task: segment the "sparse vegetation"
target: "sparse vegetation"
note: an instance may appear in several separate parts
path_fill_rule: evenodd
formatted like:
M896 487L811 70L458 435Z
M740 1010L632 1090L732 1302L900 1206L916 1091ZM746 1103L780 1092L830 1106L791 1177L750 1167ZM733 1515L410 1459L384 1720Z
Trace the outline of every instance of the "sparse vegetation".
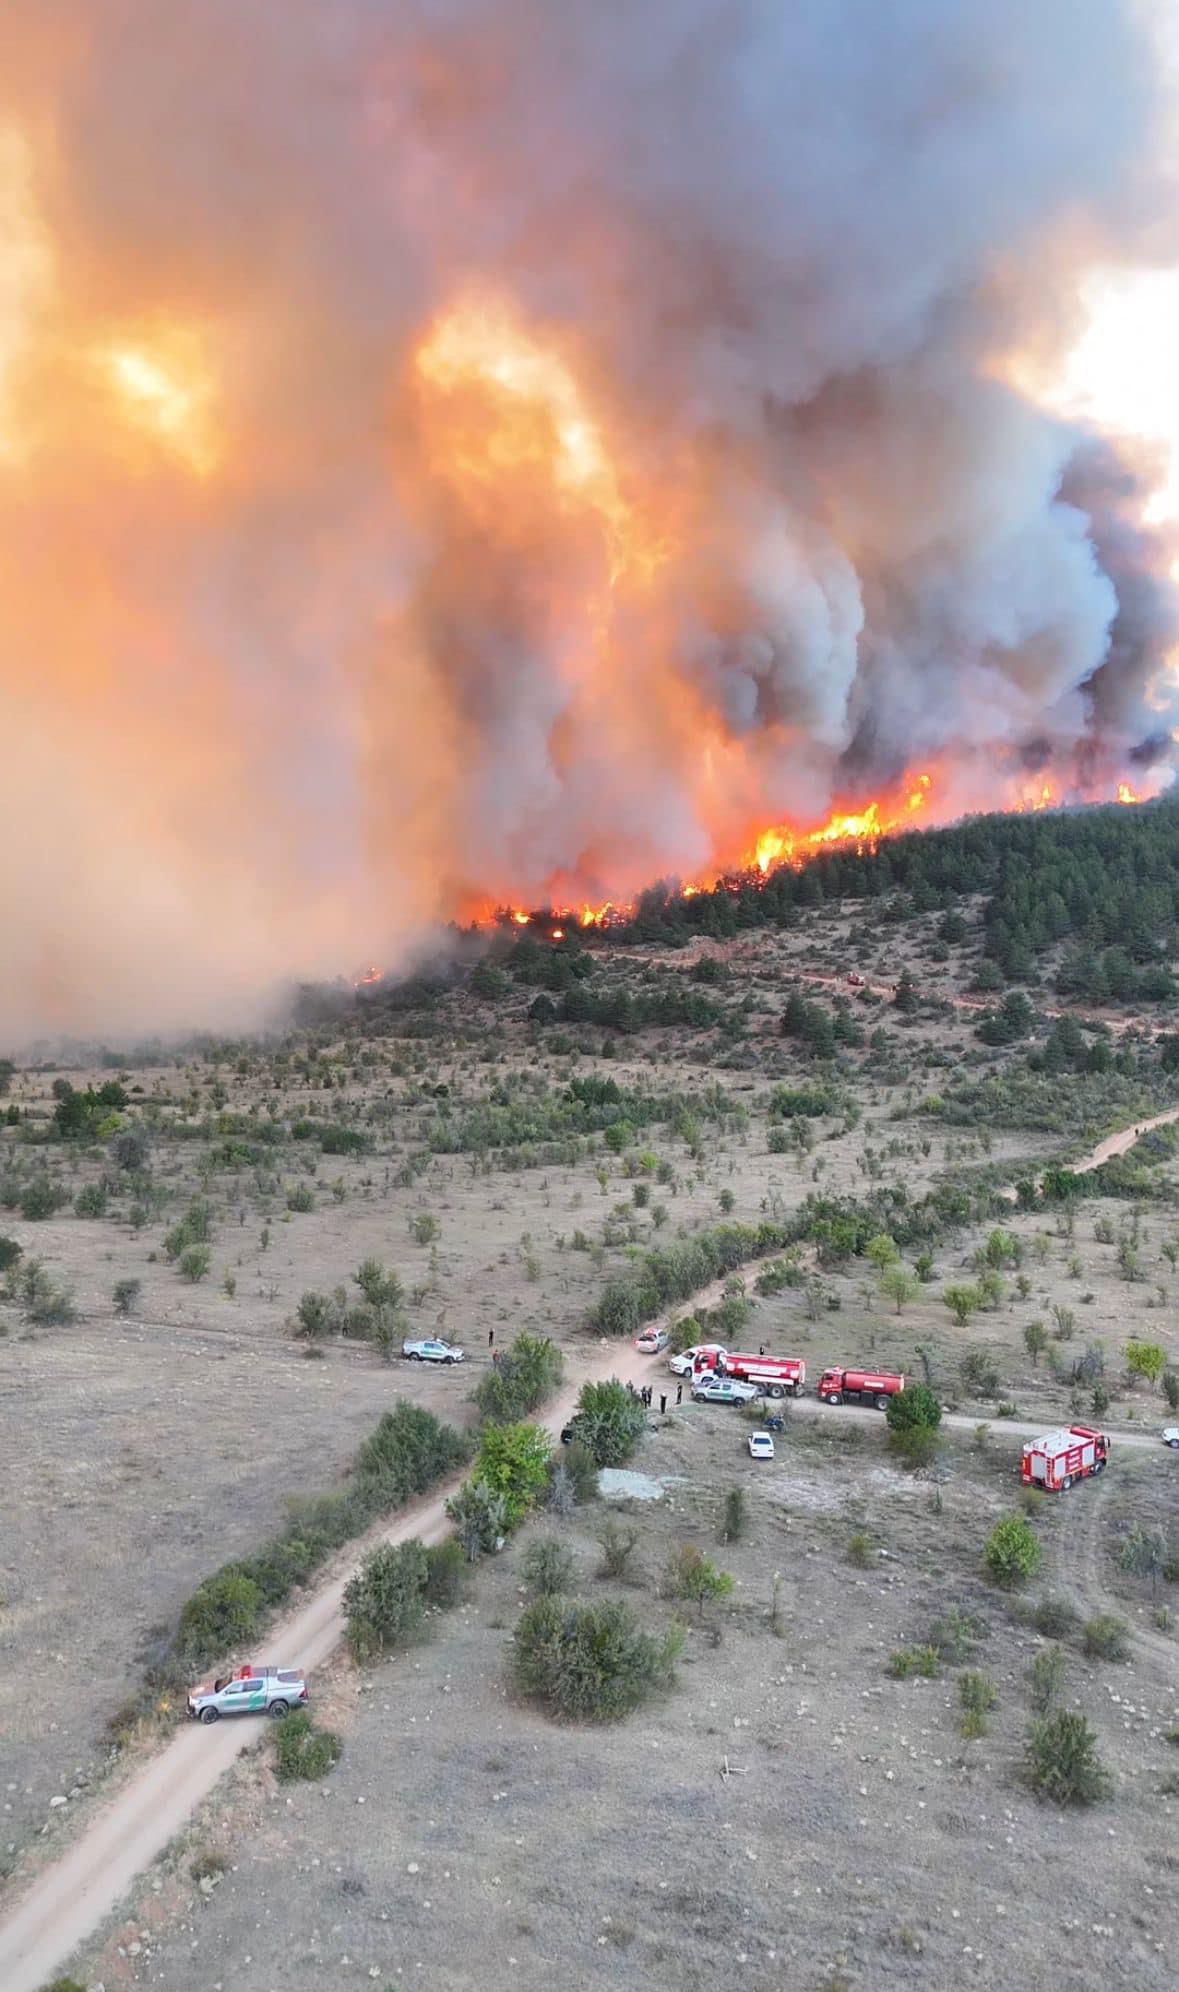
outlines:
M622 1601L583 1604L542 1596L524 1609L513 1640L513 1672L519 1690L557 1716L576 1721L615 1721L630 1713L653 1693L670 1684L680 1643L674 1629L660 1641L643 1631L632 1609Z

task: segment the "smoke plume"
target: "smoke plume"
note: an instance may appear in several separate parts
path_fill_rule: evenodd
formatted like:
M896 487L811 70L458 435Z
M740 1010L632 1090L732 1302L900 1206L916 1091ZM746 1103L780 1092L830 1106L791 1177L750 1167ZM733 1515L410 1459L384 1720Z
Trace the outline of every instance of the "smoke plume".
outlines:
M927 817L1020 801L1030 775L1061 801L1164 780L1176 698L1166 659L1177 629L1167 550L1142 522L1150 471L1034 404L1015 384L1028 355L1044 370L1076 335L1078 283L1095 264L1170 259L1167 120L1156 50L1136 0L842 0L786 6L771 0L311 0L7 0L0 26L0 1034L246 1021L275 979L403 958L438 921L508 902L595 904L669 873L696 879L748 857L768 826L810 828L924 775Z

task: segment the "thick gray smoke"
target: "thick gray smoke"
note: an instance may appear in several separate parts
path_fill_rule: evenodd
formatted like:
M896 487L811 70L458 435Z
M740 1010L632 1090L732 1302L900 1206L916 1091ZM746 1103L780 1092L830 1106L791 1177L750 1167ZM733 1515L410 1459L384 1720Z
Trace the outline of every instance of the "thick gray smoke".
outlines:
M150 0L9 0L0 19L0 215L12 247L0 294L0 721L12 770L0 792L1 880L0 1032L211 1022L242 1016L275 977L393 959L437 920L499 899L600 898L732 860L770 822L815 823L923 766L935 769L934 810L1005 803L1029 769L1049 772L1057 794L1097 794L1170 754L1174 698L1164 665L1177 626L1164 549L1141 525L1144 481L1112 442L1077 433L1016 391L1015 362L1064 352L1078 329L1078 281L1095 263L1171 258L1168 125L1155 47L1137 0L507 0L218 0L179 10Z

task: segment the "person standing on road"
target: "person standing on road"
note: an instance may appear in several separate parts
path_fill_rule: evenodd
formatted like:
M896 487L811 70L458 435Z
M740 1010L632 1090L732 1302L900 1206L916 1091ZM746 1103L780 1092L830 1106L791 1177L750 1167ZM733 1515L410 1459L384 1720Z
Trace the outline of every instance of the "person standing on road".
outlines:
M667 1399L666 1394L661 1394L660 1405L661 1415L666 1415L667 1405Z
M682 1381L677 1384L677 1390L676 1403L677 1407L682 1404L683 1390L683 1385Z
M495 1333L494 1327L490 1327L488 1335L488 1346L489 1350L494 1347Z

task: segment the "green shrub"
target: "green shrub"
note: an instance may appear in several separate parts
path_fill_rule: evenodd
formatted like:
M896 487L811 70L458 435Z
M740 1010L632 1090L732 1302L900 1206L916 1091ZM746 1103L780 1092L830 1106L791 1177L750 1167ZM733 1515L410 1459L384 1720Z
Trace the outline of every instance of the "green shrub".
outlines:
M424 1615L428 1562L425 1548L417 1537L398 1545L383 1544L370 1553L345 1588L343 1600L347 1641L354 1658L362 1662L405 1642L418 1628Z
M534 1597L552 1596L568 1592L572 1584L574 1569L572 1553L563 1543L552 1537L542 1537L529 1543L523 1559L523 1577L530 1595Z
M575 1438L570 1444L561 1448L559 1457L554 1459L554 1468L561 1466L569 1476L575 1500L578 1505L584 1505L597 1497L599 1468L587 1444Z
M287 1208L291 1213L300 1214L311 1212L315 1209L315 1198L312 1189L307 1185L298 1185L287 1196Z
M190 1245L183 1250L177 1261L179 1272L184 1279L191 1283L198 1283L207 1275L210 1266L211 1256L209 1248L204 1245Z
M1083 1715L1063 1711L1041 1718L1032 1725L1025 1752L1025 1776L1032 1790L1040 1797L1059 1806L1092 1804L1107 1796L1112 1783L1098 1756L1096 1735Z
M65 1192L45 1173L35 1177L24 1189L20 1197L19 1208L22 1218L27 1222L43 1221L51 1218L66 1200Z
M423 1246L433 1243L440 1235L440 1226L436 1217L427 1213L417 1213L410 1221L410 1231L416 1243Z
M17 1241L7 1236L0 1236L0 1273L5 1273L16 1266L22 1255L23 1249Z
M1033 1708L1038 1714L1047 1715L1061 1695L1066 1671L1065 1655L1060 1647L1054 1645L1035 1655L1028 1671L1029 1698Z
M112 1295L114 1309L117 1315L124 1317L130 1316L138 1303L142 1290L142 1282L137 1278L127 1278L116 1283Z
M552 1450L550 1438L544 1428L534 1423L520 1422L508 1425L485 1426L472 1469L472 1478L486 1486L503 1501L506 1525L510 1529L515 1528L539 1499L547 1483Z
M647 1417L643 1405L615 1378L603 1382L586 1384L582 1389L573 1421L577 1438L586 1446L597 1467L620 1467L631 1457L639 1438L646 1430Z
M718 1569L696 1545L684 1543L676 1546L670 1552L666 1566L665 1587L670 1596L696 1604L702 1618L707 1604L730 1594L735 1586L731 1575Z
M427 1564L424 1594L427 1603L447 1610L458 1604L465 1588L466 1561L461 1544L452 1536L439 1543L428 1547L426 1553Z
M599 1539L602 1550L602 1563L598 1572L600 1576L620 1579L625 1576L630 1559L640 1539L638 1530L634 1528L623 1528L611 1518L603 1526Z
M942 1407L932 1390L924 1384L912 1384L889 1398L886 1414L890 1445L911 1466L926 1465L936 1449L937 1441L936 1434L942 1418Z
M979 1671L969 1670L958 1677L958 1691L961 1711L959 1728L964 1738L973 1739L981 1737L987 1733L987 1716L997 1703L997 1692L989 1677Z
M1068 1637L1079 1623L1079 1614L1076 1608L1069 1600L1053 1595L1047 1595L1034 1606L1031 1617L1036 1630L1046 1637L1059 1640Z
M518 1688L556 1716L578 1721L614 1721L633 1711L656 1689L670 1685L680 1642L674 1631L661 1642L643 1631L630 1607L622 1602L579 1604L544 1596L525 1607L513 1640L513 1673Z
M987 1541L984 1552L985 1567L993 1582L1005 1589L1016 1589L1038 1570L1042 1555L1042 1545L1025 1516L1011 1516L997 1523Z
M490 1424L508 1424L520 1421L535 1411L556 1392L564 1378L564 1362L560 1351L550 1339L523 1333L505 1350L480 1382L473 1396L483 1421Z
M238 1566L228 1565L203 1582L182 1609L176 1643L178 1658L196 1666L231 1650L249 1639L258 1627L263 1604L263 1595L259 1585Z
M169 1260L178 1260L189 1247L207 1245L212 1239L212 1209L205 1199L197 1199L191 1203L185 1215L166 1235L164 1241L164 1251Z
M982 1633L982 1628L977 1618L953 1605L946 1613L934 1622L929 1631L929 1642L936 1650L943 1661L951 1665L962 1665L971 1655Z
M1081 1637L1082 1649L1086 1657L1114 1662L1124 1662L1130 1658L1131 1650L1128 1627L1125 1621L1114 1614L1098 1614L1083 1625Z
M298 1709L273 1726L271 1733L275 1751L275 1771L280 1782L320 1779L335 1766L342 1752L342 1742L335 1733L318 1728L308 1710Z
M903 1679L912 1677L935 1678L940 1670L940 1655L932 1645L919 1645L895 1650L887 1661L886 1671L892 1678Z
M857 1530L849 1537L846 1554L849 1562L859 1568L869 1568L873 1560L871 1540L867 1533Z
M747 1519L747 1505L744 1490L739 1486L734 1486L727 1492L720 1534L722 1542L738 1541L745 1531Z
M102 1218L107 1212L108 1195L105 1185L101 1183L93 1183L83 1186L74 1200L74 1213L81 1218L94 1219Z
M446 1502L446 1512L455 1525L456 1537L470 1563L475 1562L481 1554L494 1552L508 1528L506 1502L483 1481L470 1479Z

